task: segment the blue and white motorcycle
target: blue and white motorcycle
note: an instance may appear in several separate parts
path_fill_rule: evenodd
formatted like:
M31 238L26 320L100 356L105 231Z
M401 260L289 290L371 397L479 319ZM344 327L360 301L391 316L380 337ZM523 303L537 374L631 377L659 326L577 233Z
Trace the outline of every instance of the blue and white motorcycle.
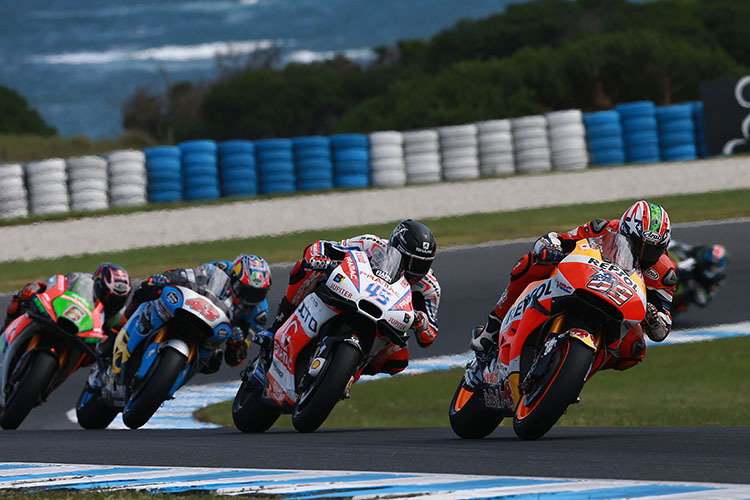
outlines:
M124 424L133 429L143 426L166 400L173 398L176 392L198 371L211 372L210 365L216 366L217 356L220 363L223 345L231 336L230 309L231 305L229 276L219 268L209 264L202 267L206 275L196 276L196 290L182 286L170 285L163 288L158 299L142 303L120 332L116 341L112 365L104 377L93 371L78 400L76 411L79 424L86 429L105 429L121 410Z

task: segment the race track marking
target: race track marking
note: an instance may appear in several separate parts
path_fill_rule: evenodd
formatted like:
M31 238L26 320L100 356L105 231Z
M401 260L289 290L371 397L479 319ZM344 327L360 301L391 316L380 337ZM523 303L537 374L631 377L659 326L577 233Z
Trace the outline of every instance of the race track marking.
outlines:
M388 472L245 469L184 467L153 467L28 463L0 463L0 489L45 489L141 490L156 493L177 493L195 491L207 491L222 495L272 495L287 499L306 499L348 497L359 499L386 497L391 499L414 498L468 499L473 498L514 498L527 497L539 500L562 500L578 498L595 498L601 500L627 498L665 499L678 497L683 500L744 499L750 497L750 485L706 483L613 480L605 479L575 479Z
M192 416L195 411L206 406L233 399L240 384L239 380L227 382L199 385L188 385L179 390L175 399L166 402L142 428L157 429L199 429L218 428L218 425L196 421ZM696 342L750 335L750 321L731 324L724 324L711 327L673 331L664 342L658 343L647 340L647 346L671 345L692 342ZM464 366L474 356L470 350L462 354L448 355L431 358L412 360L407 368L399 376L451 369ZM121 415L119 415L108 428L113 429L123 429L127 428L122 421ZM385 374L372 376L362 376L360 383L390 376ZM74 409L67 412L68 419L73 423L77 423Z

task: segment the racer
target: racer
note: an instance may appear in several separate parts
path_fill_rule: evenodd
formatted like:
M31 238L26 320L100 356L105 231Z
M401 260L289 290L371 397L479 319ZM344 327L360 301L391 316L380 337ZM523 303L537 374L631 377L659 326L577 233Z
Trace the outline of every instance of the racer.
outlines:
M111 263L101 263L92 274L83 272L72 272L64 275L66 280L66 286L82 276L89 276L94 281L94 300L102 303L104 307L105 320L103 326L103 333L111 337L112 330L119 322L122 316L122 311L131 291L131 282L127 271L121 266ZM12 321L27 311L34 296L46 290L53 276L46 281L31 281L27 284L13 296L7 308L6 317L2 328L3 332Z
M644 330L650 339L657 342L664 341L671 329L672 319L670 309L677 278L674 264L665 253L671 238L671 226L667 212L658 205L641 200L629 207L619 220L595 219L566 233L551 232L537 239L531 252L522 256L511 270L509 283L489 316L485 326L475 328L472 335L471 346L480 362L486 362L497 343L502 320L523 291L531 282L549 277L566 254L573 250L578 240L610 233L620 233L628 240L638 268L642 272L647 292L647 313L642 328L633 328L620 343L617 352L608 358L606 367L624 370L641 362L645 354Z
M264 327L268 316L268 308L266 296L271 285L271 274L270 267L264 259L254 255L239 254L233 262L223 260L210 262L193 268L176 268L151 276L140 284L133 292L133 297L120 320L118 336L106 345L101 345L100 354L106 359L111 359L110 371L115 374L121 371L123 364L123 358L129 357L127 343L145 309L154 306L164 287L170 285L182 286L199 292L208 280L212 272L224 272L230 277L231 291L231 305L229 315L233 328L232 334L223 347L209 353L202 353L201 359L206 359L199 370L203 373L213 373L220 368L222 356L228 365L237 366L246 358L250 335ZM100 372L95 370L88 382L93 388L102 383ZM151 324L149 330L160 327L160 324ZM145 337L141 331L138 336Z
M272 345L272 337L307 295L313 292L331 265L337 265L350 250L363 251L370 257L388 245L397 249L401 254L401 267L407 280L412 285L412 300L417 316L412 327L418 344L423 348L430 346L438 334L437 314L441 291L439 283L431 268L437 251L436 240L428 227L417 221L408 219L400 222L393 231L388 241L371 234L360 235L337 242L324 240L316 241L305 248L302 259L292 268L286 293L280 301L273 325L260 335L261 345L265 347ZM391 345L365 367L362 374L388 373L392 375L404 370L408 364L409 354L406 348Z
M705 307L715 296L720 286L726 277L726 269L730 255L722 244L706 245L690 245L672 240L668 248L668 253L676 262L678 278L677 289L675 293L675 304L678 311L684 310L689 303L694 303L701 307Z

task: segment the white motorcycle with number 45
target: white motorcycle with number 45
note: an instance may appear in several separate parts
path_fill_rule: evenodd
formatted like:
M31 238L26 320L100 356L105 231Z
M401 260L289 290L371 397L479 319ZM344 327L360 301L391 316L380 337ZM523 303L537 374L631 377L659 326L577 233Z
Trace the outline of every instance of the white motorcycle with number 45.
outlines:
M244 432L262 432L271 427L281 413L292 413L293 426L300 432L313 432L323 423L339 400L348 397L351 385L369 361L391 345L406 346L410 327L414 323L416 314L413 309L411 284L402 276L400 267L401 255L395 248L387 247L370 258L363 252L350 250L340 264L329 266L325 283L321 283L314 293L307 296L276 333L272 345L263 346L259 355L244 372L242 383L233 402L233 417L235 425Z

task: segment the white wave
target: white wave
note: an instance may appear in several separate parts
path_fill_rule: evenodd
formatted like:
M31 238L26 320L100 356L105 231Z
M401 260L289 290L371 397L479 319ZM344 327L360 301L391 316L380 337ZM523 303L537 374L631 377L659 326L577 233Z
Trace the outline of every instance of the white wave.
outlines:
M332 59L337 55L342 54L350 60L359 61L369 61L374 59L376 55L372 49L366 48L351 49L340 51L321 51L299 50L289 53L285 58L286 62L305 63L319 62Z
M221 55L238 55L249 54L256 51L268 49L276 45L283 45L283 42L267 40L215 42L193 45L170 45L159 47L129 50L125 49L118 49L96 52L79 52L56 54L38 55L31 58L34 62L50 64L68 64L72 65L85 64L104 64L116 62L135 61L169 61L180 62L212 59Z

